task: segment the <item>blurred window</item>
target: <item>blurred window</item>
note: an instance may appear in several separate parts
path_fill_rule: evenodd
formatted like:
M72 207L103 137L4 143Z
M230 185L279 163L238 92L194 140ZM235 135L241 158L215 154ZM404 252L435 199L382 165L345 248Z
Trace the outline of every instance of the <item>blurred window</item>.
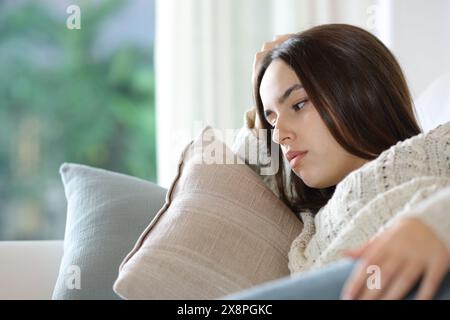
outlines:
M79 163L131 175L156 182L154 82L153 53L154 29L154 2L147 0L130 0L78 1L80 10L80 29L69 29L66 23L71 14L65 11L74 1L51 0L47 1L4 1L0 3L0 240L53 239L62 239L64 235L66 208L66 202L59 172L60 165L65 162Z

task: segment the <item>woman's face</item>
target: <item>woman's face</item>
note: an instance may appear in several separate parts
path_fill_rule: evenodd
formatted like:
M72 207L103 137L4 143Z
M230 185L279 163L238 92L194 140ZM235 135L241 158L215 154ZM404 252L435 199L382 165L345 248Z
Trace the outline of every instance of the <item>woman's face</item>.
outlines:
M307 151L306 156L290 166L296 175L308 186L314 188L325 188L336 185L351 172L362 166L367 160L357 157L349 153L339 145L329 131L313 104L309 101L308 96L295 72L280 59L272 61L265 73L260 86L260 93L264 108L264 113L267 120L274 128L273 140L280 145L285 157L288 151Z

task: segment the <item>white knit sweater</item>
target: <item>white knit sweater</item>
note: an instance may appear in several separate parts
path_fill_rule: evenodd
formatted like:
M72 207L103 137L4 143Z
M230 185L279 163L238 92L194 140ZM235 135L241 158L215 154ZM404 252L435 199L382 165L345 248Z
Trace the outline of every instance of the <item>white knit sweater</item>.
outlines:
M374 160L369 162L349 174L338 184L332 197L328 202L314 217L310 212L300 212L304 225L302 232L293 242L289 254L289 267L291 274L315 269L341 258L344 251L362 245L377 233L383 230L396 220L407 217L416 217L432 228L438 237L444 241L450 251L450 121L427 133L423 133L398 143L382 153ZM246 144L257 144L258 140L249 126L248 118L235 139L232 150L247 160L249 155L244 152ZM275 182L275 176L261 176L269 188L279 197L279 193ZM260 147L258 155L262 158L267 157L265 149ZM290 170L289 165L286 159L284 164ZM257 166L250 166L258 173Z

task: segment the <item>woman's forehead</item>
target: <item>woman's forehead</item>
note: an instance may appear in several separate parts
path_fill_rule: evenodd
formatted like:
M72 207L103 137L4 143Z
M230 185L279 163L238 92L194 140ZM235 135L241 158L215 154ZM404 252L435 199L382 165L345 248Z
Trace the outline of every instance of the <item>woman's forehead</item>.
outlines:
M266 71L261 83L260 90L260 94L261 98L265 104L275 105L281 102L294 91L303 90L302 84L293 70L283 62L281 63L272 63Z
M260 89L265 91L267 90L271 91L279 89L280 90L284 89L288 85L296 83L302 84L301 82L292 68L287 65L287 64L280 60L274 60L268 67L262 79Z

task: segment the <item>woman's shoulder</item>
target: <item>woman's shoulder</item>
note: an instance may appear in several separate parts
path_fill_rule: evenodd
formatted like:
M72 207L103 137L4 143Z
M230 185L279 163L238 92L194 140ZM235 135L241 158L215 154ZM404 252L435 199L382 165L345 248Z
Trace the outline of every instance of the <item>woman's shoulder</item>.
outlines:
M442 124L424 134L430 137L437 138L449 138L450 136L450 121L447 122Z
M440 153L443 146L450 144L450 121L449 121L434 128L428 131L419 133L419 134L398 142L382 152L374 161L386 161L383 159L392 156L395 154L409 154L408 159L402 159L408 162L411 160L419 160L417 161L426 160L421 157L412 158L414 155L419 156L425 156L430 153Z
M353 196L359 199L362 197L371 197L387 191L396 186L407 181L418 177L427 176L450 176L450 121L431 130L398 142L394 145L384 151L376 158L350 173L338 185L335 193L348 198Z

